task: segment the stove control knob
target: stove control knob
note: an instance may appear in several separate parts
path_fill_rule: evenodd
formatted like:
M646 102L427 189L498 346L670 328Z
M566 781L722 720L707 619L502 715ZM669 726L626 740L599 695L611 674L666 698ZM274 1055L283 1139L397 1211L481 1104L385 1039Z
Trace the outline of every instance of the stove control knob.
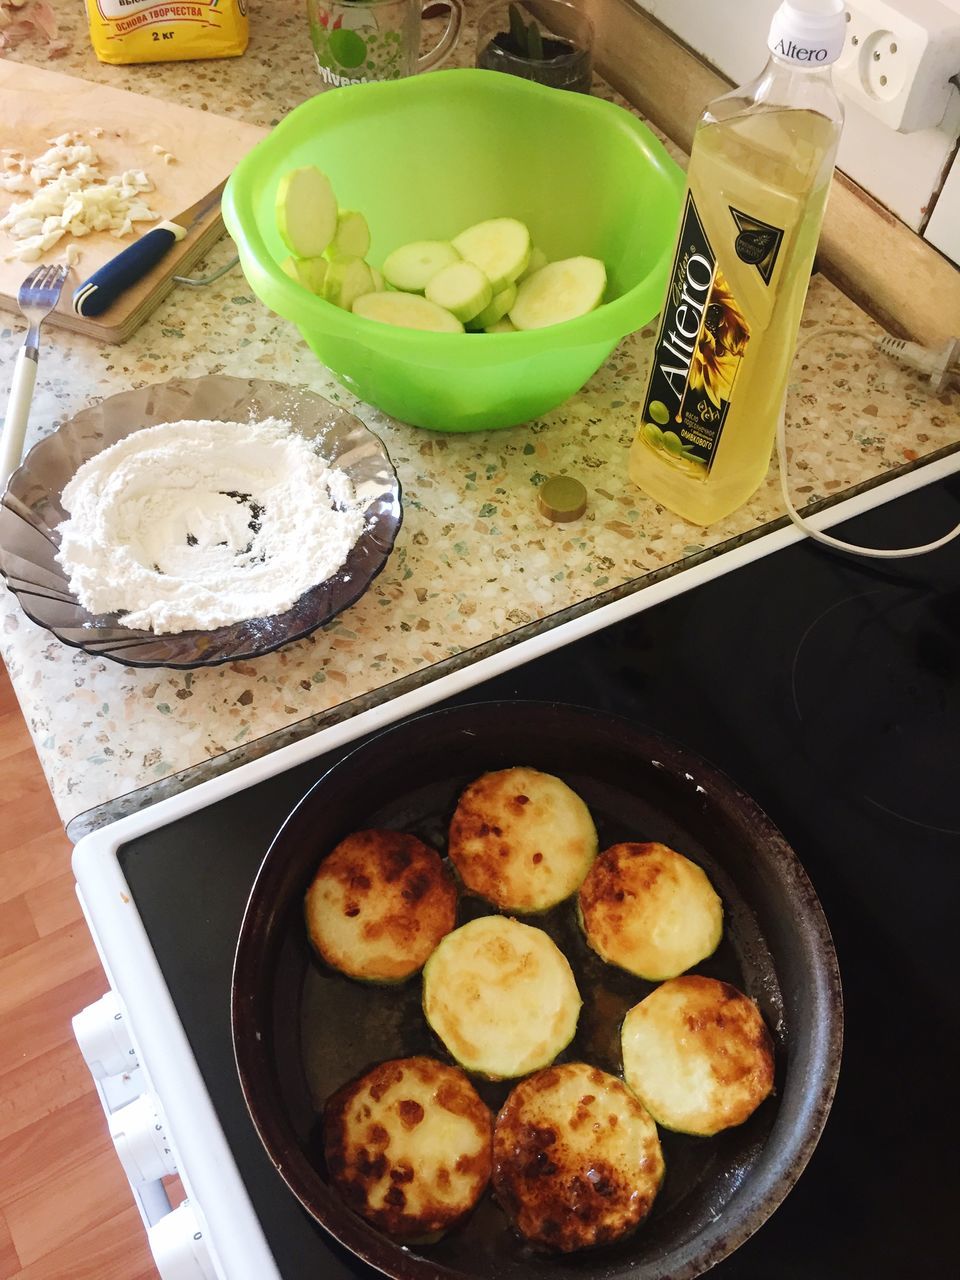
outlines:
M85 1061L95 1079L100 1079L133 1071L139 1065L136 1053L125 1020L125 1012L118 995L111 989L100 999L77 1014L72 1021L74 1033Z
M154 1181L177 1171L176 1159L167 1135L165 1118L158 1098L153 1093L144 1093L109 1116L110 1133L125 1173L132 1185Z
M189 1201L183 1201L176 1209L162 1218L149 1229L148 1237L156 1266L162 1280L217 1280L217 1273L207 1247L203 1226L197 1213Z

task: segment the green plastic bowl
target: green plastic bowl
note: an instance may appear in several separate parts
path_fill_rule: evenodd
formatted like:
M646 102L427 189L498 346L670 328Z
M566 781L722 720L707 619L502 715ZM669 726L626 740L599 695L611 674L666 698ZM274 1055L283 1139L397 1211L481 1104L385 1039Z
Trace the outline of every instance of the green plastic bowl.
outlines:
M651 132L630 113L603 100L548 88L494 71L454 69L330 90L300 105L240 162L223 193L223 214L251 288L268 307L293 322L324 365L360 399L409 424L440 431L473 431L511 426L546 413L577 391L601 365L621 338L645 325L660 310L679 212L683 175ZM528 223L533 240L551 260L582 254L602 258L608 271L607 299L591 314L538 330L499 334L440 334L395 327L356 316L308 293L281 270L287 252L277 230L274 208L277 185L286 170L316 164L329 176L341 208L363 211L373 234L368 260L378 267L391 250L414 239L448 239L476 221L510 215Z

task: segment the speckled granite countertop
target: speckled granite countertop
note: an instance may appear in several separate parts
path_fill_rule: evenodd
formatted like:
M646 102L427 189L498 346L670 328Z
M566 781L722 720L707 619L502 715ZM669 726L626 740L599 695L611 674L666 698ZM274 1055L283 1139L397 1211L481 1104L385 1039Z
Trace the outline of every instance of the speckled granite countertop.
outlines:
M542 420L495 434L435 435L397 423L356 400L330 377L287 322L266 312L236 269L203 290L177 289L126 345L112 348L54 328L45 332L28 445L93 400L146 383L216 372L298 382L346 406L382 437L402 481L406 516L392 559L363 599L316 635L258 660L191 672L131 669L66 647L29 621L6 590L0 600L0 646L60 813L73 837L158 798L348 718L555 623L644 588L656 578L725 552L783 519L775 466L754 498L731 518L704 532L661 510L626 481L626 456L644 387L654 328L630 336L580 394ZM838 496L960 444L960 396L930 397L916 378L875 353L857 334L877 332L865 314L819 277L811 285L803 329L831 326L804 343L794 368L788 409L793 491L802 504ZM55 6L72 50L54 64L57 70L268 126L317 90L301 0L252 7L252 41L243 59L114 68L100 65L90 49L82 5L61 0ZM583 520L554 526L536 512L536 491L543 478L560 471L581 477L591 497ZM5 314L0 319L0 385L8 386L23 326ZM233 247L224 240L209 254L204 272L228 262ZM29 40L12 56L42 65L43 47ZM470 25L455 61L473 62Z

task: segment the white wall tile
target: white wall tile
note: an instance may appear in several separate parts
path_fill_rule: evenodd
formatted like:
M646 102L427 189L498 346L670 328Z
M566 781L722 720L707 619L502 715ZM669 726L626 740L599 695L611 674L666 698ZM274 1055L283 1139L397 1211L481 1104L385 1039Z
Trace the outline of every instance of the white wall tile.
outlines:
M960 163L955 162L939 195L925 231L925 238L955 263L960 264ZM960 336L960 317L957 317L957 336Z
M856 104L846 104L846 120L839 151L838 166L913 230L922 230L960 132L960 92L956 93L940 127L901 135L885 127ZM740 83L757 74L767 58L766 39L769 24L780 0L633 0L730 79ZM960 13L960 0L941 1Z

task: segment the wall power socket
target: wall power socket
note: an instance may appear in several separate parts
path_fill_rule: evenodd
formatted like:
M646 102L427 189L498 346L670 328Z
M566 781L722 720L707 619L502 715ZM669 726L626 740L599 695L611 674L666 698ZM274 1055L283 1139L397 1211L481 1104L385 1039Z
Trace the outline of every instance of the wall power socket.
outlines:
M851 0L846 6L847 34L842 55L834 66L834 79L838 92L896 131L908 133L940 124L952 95L959 93L950 80L960 72L960 13L937 0Z

